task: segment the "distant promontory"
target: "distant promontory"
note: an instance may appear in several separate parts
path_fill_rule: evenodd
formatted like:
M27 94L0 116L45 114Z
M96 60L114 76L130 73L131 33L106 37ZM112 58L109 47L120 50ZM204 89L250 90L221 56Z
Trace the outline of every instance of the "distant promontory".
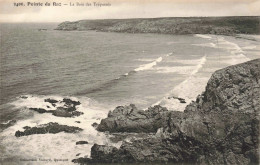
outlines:
M125 19L114 19L92 20L83 20L72 22L67 21L60 24L58 26L55 30L74 31L80 31L91 30L107 32L137 33L149 33L172 34L220 34L224 35L243 34L260 34L260 16L235 16L233 17L178 17L156 18L147 18Z

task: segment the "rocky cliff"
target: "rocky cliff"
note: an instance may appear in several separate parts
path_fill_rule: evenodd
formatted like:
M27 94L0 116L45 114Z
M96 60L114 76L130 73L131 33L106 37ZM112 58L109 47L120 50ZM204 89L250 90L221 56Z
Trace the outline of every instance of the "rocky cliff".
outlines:
M122 107L118 107L114 111L109 113L108 118L102 120L97 129L101 131L122 132L154 132L157 128L157 133L153 136L131 141L124 141L119 149L111 146L101 145L95 144L91 150L91 158L79 158L72 161L76 163L147 163L160 163L201 164L259 164L259 128L260 96L260 59L258 59L241 64L228 67L215 72L209 80L204 93L198 96L197 100L188 105L184 112L169 111L164 108L157 106L150 108L146 111L139 110L133 105Z
M116 109L111 112L109 112L108 117L109 118L103 119L102 119L101 123L98 125L97 130L100 131L119 132L137 132L135 133L142 132L155 132L164 125L165 125L168 117L168 110L165 108L157 105L157 106L152 107L145 111L143 110L139 110L132 104L128 105L130 106L122 106L116 107Z
M260 17L243 17L182 17L158 18L150 18L128 19L118 19L96 20L84 20L73 22L64 22L58 25L57 30L62 30L71 31L76 30L81 31L88 30L92 30L108 32L116 32L139 33L151 33L174 34L223 34L227 35L238 34L260 34Z

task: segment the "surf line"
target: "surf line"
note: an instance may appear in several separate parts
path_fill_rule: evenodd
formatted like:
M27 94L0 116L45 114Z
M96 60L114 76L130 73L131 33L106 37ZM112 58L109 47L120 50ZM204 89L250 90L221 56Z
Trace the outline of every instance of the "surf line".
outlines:
M193 100L197 98L195 97L201 92L195 93L191 92L193 87L198 87L198 85L196 85L196 76L195 76L203 67L207 60L207 56L205 55L202 57L201 57L199 61L195 67L193 71L187 74L188 77L186 79L176 86L161 99L155 103L150 106L158 105L162 105L170 109L172 108L168 106L171 104L174 104L168 98L173 96L179 98L185 99L186 103L185 104L181 103L176 103L173 105L180 108L175 110L179 111L183 111L186 106ZM194 90L197 91L197 89ZM186 93L188 94L185 94Z
M151 69L163 60L165 58L162 56L158 58L154 61L150 63L141 65L137 68L133 70L137 72L139 71L142 71ZM172 52L167 54L166 53L165 57L168 57L172 55L174 53Z
M165 56L166 57L170 56L174 53L172 52L162 56L161 56L154 60L153 62L141 65L137 68L126 73L116 78L103 83L103 84L98 85L98 86L88 90L77 93L77 94L81 95L83 94L87 94L91 93L98 92L105 90L112 87L118 83L122 80L129 76L134 74L140 71L150 70L151 69L163 60Z
M157 59L150 63L140 65L139 67L129 72L124 74L123 76L125 77L132 74L140 71L149 70L151 69L163 60L165 58L162 56L160 57L157 58ZM174 52L173 52L166 54L165 57L167 57L172 56ZM121 77L117 78L120 79L120 78Z

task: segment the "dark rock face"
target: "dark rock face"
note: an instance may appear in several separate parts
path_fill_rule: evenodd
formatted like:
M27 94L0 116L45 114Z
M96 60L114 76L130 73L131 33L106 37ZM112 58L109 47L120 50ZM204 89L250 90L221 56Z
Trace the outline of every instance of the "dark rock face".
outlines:
M97 128L99 124L95 122L91 124L92 127Z
M48 103L54 104L58 102L58 101L54 99L49 98L44 100L46 102L50 102Z
M168 97L168 99L178 99L180 103L186 103L185 99L173 96L172 97Z
M94 144L91 149L91 155L92 159L86 158L81 158L72 160L72 162L77 163L83 164L86 163L109 163L113 162L114 157L118 151L119 150L115 147L103 145L100 145ZM94 160L96 161L91 161ZM101 161L98 161L99 160Z
M201 105L203 110L208 111L216 109L221 109L219 110L225 109L237 111L249 112L256 111L256 107L259 107L260 101L260 92L259 88L260 72L260 64L259 59L257 60L250 61L246 63L228 67L215 72L212 76L208 82L205 93L203 99L203 104Z
M218 71L213 74L207 85L205 93L199 95L196 101L187 106L184 112L167 112L167 116L164 120L162 127L155 136L150 137L129 142L123 142L122 146L118 149L113 147L107 146L95 145L92 147L91 154L92 159L87 159L81 158L77 160L83 163L103 162L107 163L118 162L116 163L146 162L172 163L205 164L259 164L259 133L260 89L259 84L260 74L260 59L259 59L226 68ZM127 117L137 108L123 107L115 109L115 113L110 113L107 119L117 118L115 115L124 116L125 121ZM113 124L107 123L105 128L112 128L117 131L124 131L124 129L115 129ZM152 111L153 113L158 115L158 111Z
M111 162L111 159L116 151L117 151L117 148L116 147L101 145L94 144L91 149L91 156L93 159L97 159L101 158L101 160L107 160L107 162Z
M29 98L26 96L20 96L20 98L25 99Z
M116 107L113 111L108 113L108 118L104 119L102 119L100 124L98 125L97 130L99 131L120 132L156 132L158 128L162 127L165 123L168 116L168 111L166 108L156 105L158 106L151 107L146 111L142 110L138 110L133 104L128 105L130 106L122 106Z
M54 110L48 111L42 108L29 108L29 110L31 110L35 111L39 113L52 113L53 111Z
M70 117L79 116L83 114L83 112L76 111L76 110L77 109L73 110L67 108L59 107L54 111L51 113L55 116L62 117Z
M73 106L80 105L80 102L78 101L74 101L68 98L64 98L62 102L63 102L67 105L69 106Z
M79 141L75 143L77 144L76 145L88 144L88 142L86 141Z
M44 134L48 133L55 134L61 132L72 133L76 133L80 131L82 131L82 129L78 127L63 125L61 125L57 123L49 122L51 123L40 125L37 127L31 127L27 126L23 128L26 129L22 132L23 131L16 131L15 135L16 137L32 135L33 134Z

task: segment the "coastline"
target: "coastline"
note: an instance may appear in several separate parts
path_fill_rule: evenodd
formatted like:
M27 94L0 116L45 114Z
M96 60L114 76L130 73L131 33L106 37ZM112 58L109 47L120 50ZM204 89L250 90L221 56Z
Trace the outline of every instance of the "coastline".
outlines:
M127 132L132 133L156 133L155 135L148 137L123 141L123 144L118 148L111 146L94 144L91 149L91 158L82 158L74 159L73 162L82 164L103 163L142 163L147 164L144 162L158 163L211 164L241 164L259 164L259 113L260 87L258 81L260 77L260 59L250 61L240 64L227 67L214 72L207 84L206 91L197 97L196 101L194 101L186 107L184 112L170 111L158 105L149 108L145 111L139 110L133 105L116 107L114 110L109 112L107 118L101 120L101 123L97 126L97 130L102 132L107 131L111 133L123 133ZM246 85L247 89L243 89Z
M37 102L41 104L41 100L44 104L34 107L32 107L36 105L32 105L28 104L27 107L31 107L32 108L28 108L30 112L35 114L39 118L33 122L33 125L28 125L28 123L23 123L19 121L18 122L17 124L22 126L16 127L18 126L12 127L14 125L16 121L12 121L5 123L8 125L5 127L11 127L12 131L11 136L15 136L15 132L20 131L15 138L22 139L22 138L27 139L31 139L30 136L40 137L42 132L42 134L51 133L44 130L42 130L42 128L51 129L54 134L56 134L57 132L56 138L58 138L59 134L65 135L63 136L66 137L70 137L68 134L72 134L76 136L77 138L77 133L74 133L73 129L77 129L76 130L85 124L88 125L92 125L92 129L88 129L90 128L84 126L84 130L87 132L88 131L92 132L99 137L101 133L102 135L100 136L103 136L102 132L97 131L94 129L99 129L96 122L95 124L96 118L99 122L100 120L101 119L98 120L98 116L95 116L95 118L86 118L91 120L92 121L88 121L87 120L88 124L84 123L84 120L86 123L86 119L84 115L79 112L86 112L85 116L89 113L93 113L95 112L83 111L83 105L78 105L77 101L78 102L82 103L81 100L77 100L77 98L74 98L68 97L72 100L67 103L65 103L69 100L64 100L64 98L60 98L48 96L46 96L40 99L35 97L38 97L36 96L23 96L25 97L20 99L23 100L32 100L32 102L35 98ZM187 115L181 115L183 114L178 112L174 113L169 113L164 111L166 110L161 111L160 107L152 106L150 112L151 113L148 113L139 109L142 119L146 118L143 116L148 116L149 120L148 124L140 128L150 128L153 124L157 125L152 127L152 132L153 133L149 134L150 132L142 134L142 130L141 133L132 133L130 130L130 133L126 133L126 134L121 132L117 134L115 131L115 133L111 133L109 134L105 133L105 137L101 138L101 141L108 137L110 138L108 139L112 141L114 140L116 147L116 148L120 150L119 147L123 145L120 144L130 142L137 140L144 140L147 138L151 138L151 136L155 137L154 136L162 138L162 136L165 136L165 130L168 130L167 126L164 125L166 121L171 122L169 118L181 118L183 117L188 118L191 116ZM74 160L74 162L80 160L79 156L80 157L84 156L84 151L85 149L86 153L90 153L91 152L89 147L83 148L87 145L85 144L86 145L82 145L82 147L77 155L72 155L69 158L70 161L73 158L79 158L78 160ZM102 142L98 141L96 142L100 145L104 145L106 146L101 146L101 149L97 144L96 146L92 141L88 144L91 148L92 144L94 146L93 152L97 151L100 149L102 150L103 147L108 147L105 145L110 144L110 143L106 141ZM61 124L57 125L56 123L50 123L52 122L47 123L46 124L47 120L41 121L38 119L43 118L48 118L51 116L50 120L54 119L54 117L52 116L58 117L54 115L58 115L60 121L64 120ZM113 154L108 156L112 158L112 160L106 157L102 157L107 160L97 160L101 162L102 163L108 160L118 161L119 158L114 158L114 156L112 155L116 155L119 153L113 153ZM196 102L195 105L189 106L190 108L191 106L191 111L196 111L196 107L201 106L198 102L198 105L197 106L197 101L193 100ZM85 163L90 163L95 160L95 156L94 155L94 160L92 159L84 159ZM180 101L184 99L182 98L172 98L174 99L178 101ZM158 123L154 121L154 115L155 115L159 122ZM127 112L130 116L131 118L131 107ZM160 118L161 116L161 112L165 113L166 116ZM103 118L104 119L106 114L102 113L101 118ZM41 109L41 106L50 107L45 109ZM220 118L222 117L221 114L217 114L216 116ZM140 68L142 69L144 68L140 66L135 70L140 70ZM119 113L114 115L116 117L120 116L121 114ZM134 128L137 126L132 126L132 130L139 130ZM71 125L75 126L75 127L65 126L63 125ZM80 138L84 140L84 136L80 135ZM248 162L248 158L244 159L243 157L243 160L247 160L244 162ZM139 147L143 145L142 143L137 143L137 145L141 144L140 145ZM160 59L156 58L157 62L162 60ZM114 151L118 151L113 148L109 148ZM144 155L150 155L149 151ZM251 143L251 141L247 139L245 140L250 143ZM68 123L65 122L69 120L72 122ZM155 143L157 142L152 140L151 143ZM199 103L200 101L201 101L200 96L198 100ZM199 116L200 118L200 115L195 115L195 118ZM127 111L123 108L122 112ZM203 125L199 125L200 128L200 126L204 129ZM186 130L188 131L184 133L189 133L190 130ZM54 103L56 98L57 104ZM65 133L68 129L69 133ZM136 148L131 148L138 151L139 152ZM39 139L36 143L41 141ZM57 111L54 114L53 111ZM111 112L111 116L113 116L113 112L112 114ZM109 137L113 135L113 138ZM40 145L44 146L44 143ZM123 114L123 119L125 119L124 116ZM91 156L89 155L88 154L88 158ZM149 119L149 116L153 116L151 117ZM183 123L182 119L180 119L181 121ZM239 122L235 124L240 124ZM73 136L72 137L76 139L77 139ZM133 119L135 120L134 116ZM250 120L247 121L251 122ZM66 143L69 144L70 142ZM149 146L148 144L145 145ZM102 156L98 155L99 157ZM236 114L233 115L236 116ZM124 160L123 157L122 160ZM203 64L203 59L202 62ZM149 64L151 63L146 63ZM53 100L50 99L55 99ZM249 117L251 120L250 116ZM253 125L255 124L254 122ZM170 126L173 127L175 126ZM159 128L164 128L162 129ZM164 161L163 159L162 162Z
M109 143L90 143L92 149L83 147L90 142L84 141L78 141L75 146L79 143L82 147L76 157L71 155L72 162L81 164L112 163L126 164L131 163L139 163L143 164L160 163L174 164L179 163L192 164L195 162L198 164L210 163L215 164L225 164L226 161L232 164L236 164L240 162L244 164L257 164L259 161L258 153L259 139L259 105L260 93L258 80L260 79L260 58L243 63L227 67L214 72L207 84L206 91L200 95L185 108L184 112L170 111L159 105L152 106L146 110L139 110L135 105L123 106L119 106L109 113L106 118L104 113L100 123L90 123L96 120L88 121L92 126L91 131L95 134L104 133L99 142L107 138L114 142L114 146ZM60 117L60 121L64 120L63 125L57 123L37 124L33 126L21 127L27 123L16 123L21 126L11 128L16 122L8 122L11 132L16 131L15 138L29 138L32 136L44 136L44 134L52 134L61 133L67 136L77 134L78 131L90 131L90 127L82 128L85 123L86 118L82 118L84 114L79 113L79 117L67 116L68 113L80 111L81 103L73 98L69 99L59 98L62 100L54 99L44 99L46 105L57 107L59 112L51 115ZM49 113L53 113L53 110L35 108L30 110L35 112L39 118L48 117ZM91 155L83 158L84 150L91 150ZM31 99L30 96L23 96L23 100ZM65 118L70 119L70 123L65 122ZM68 157L65 161L71 161ZM11 161L20 161L15 159ZM82 135L81 139L85 139ZM54 161L50 158L50 162Z
M237 16L235 17L178 17L156 18L147 18L125 19L114 19L92 20L83 20L72 22L67 21L60 24L58 26L55 30L72 31L79 31L92 30L106 32L134 33L148 33L171 34L208 34L225 35L229 35L233 36L237 34L260 34L259 26L260 18L259 16Z

